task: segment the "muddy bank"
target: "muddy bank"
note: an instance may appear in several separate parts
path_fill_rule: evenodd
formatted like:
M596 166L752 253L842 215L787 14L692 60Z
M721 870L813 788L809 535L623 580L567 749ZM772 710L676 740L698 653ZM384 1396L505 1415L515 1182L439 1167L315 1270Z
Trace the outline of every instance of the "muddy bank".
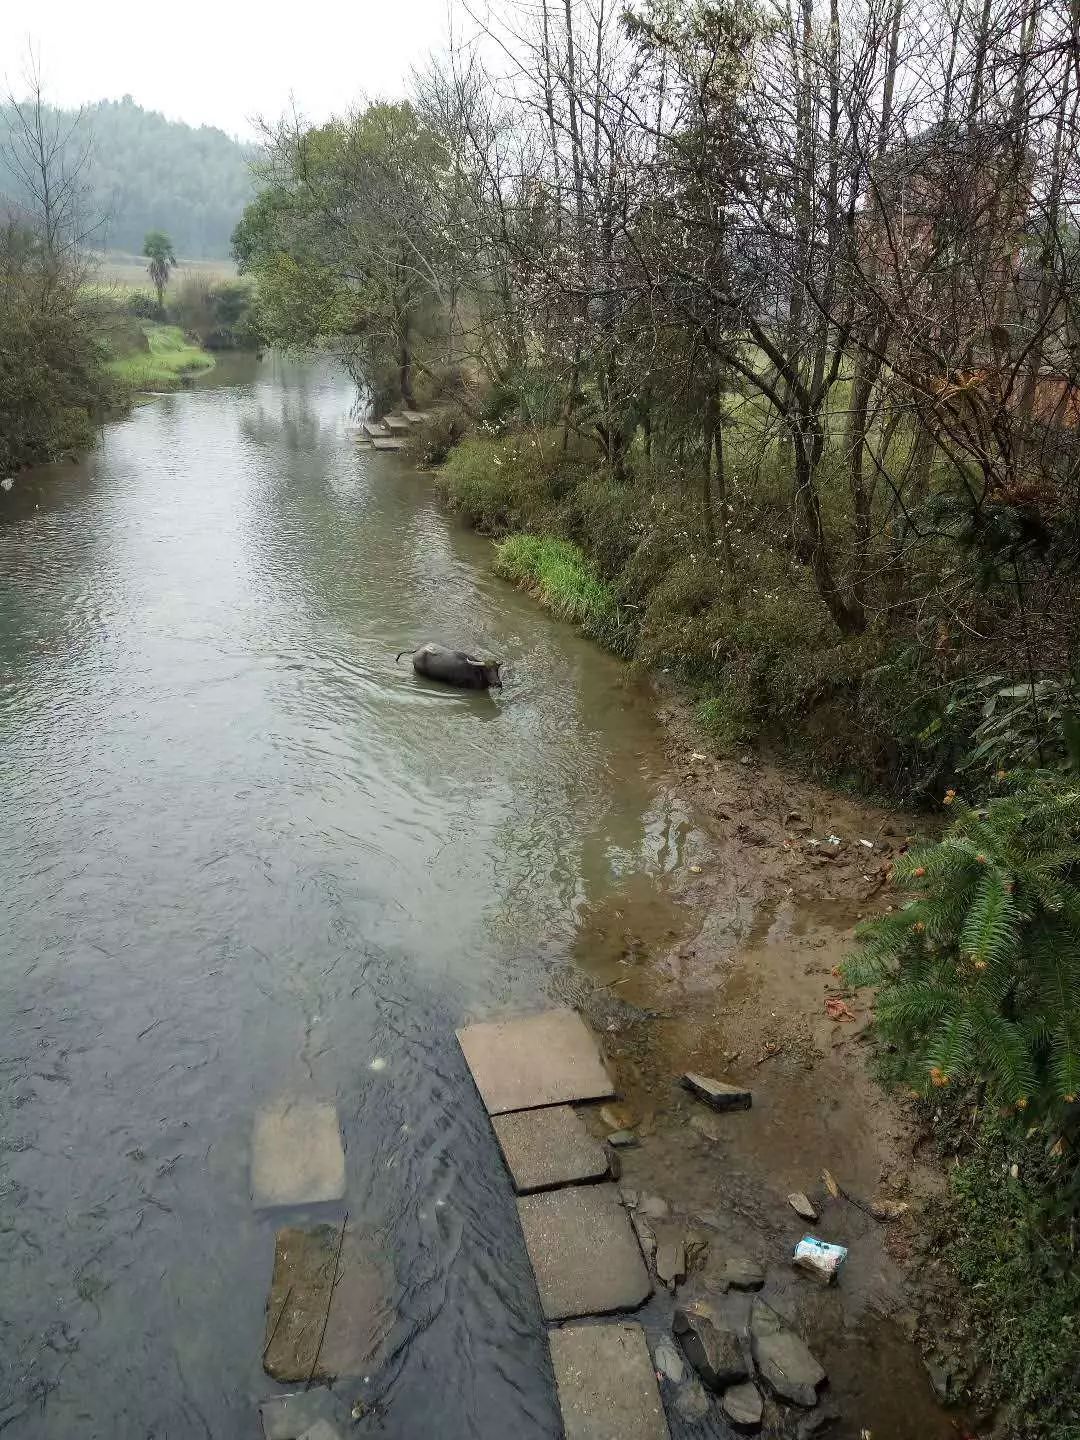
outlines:
M705 1269L687 1277L688 1293L710 1288L710 1268L732 1246L765 1266L769 1301L805 1336L831 1377L826 1401L814 1418L837 1436L900 1440L955 1434L955 1419L938 1406L918 1350L908 1274L923 1208L945 1183L913 1112L879 1088L868 1070L869 996L848 991L836 972L857 922L890 903L883 881L889 860L912 834L913 818L827 792L751 756L724 761L706 757L680 707L664 711L673 775L707 843L657 889L655 877L628 875L620 891L584 912L576 947L578 974L564 983L599 1028L625 1102L594 1125L599 1135L616 1123L632 1127L640 1143L620 1151L624 1188L661 1197L672 1210L658 1239L709 1240ZM794 1243L808 1233L849 1247L839 1283L825 1290L791 1270ZM700 1071L751 1088L755 1100L750 1111L716 1115L677 1083L684 1070ZM805 1191L820 1216L815 1224L800 1219L786 1200L792 1191ZM645 1323L665 1327L672 1301L654 1300ZM796 1418L773 1411L775 1433L800 1434ZM874 1217L883 1207L903 1214L888 1222ZM822 1171L834 1177L842 1194L831 1195Z

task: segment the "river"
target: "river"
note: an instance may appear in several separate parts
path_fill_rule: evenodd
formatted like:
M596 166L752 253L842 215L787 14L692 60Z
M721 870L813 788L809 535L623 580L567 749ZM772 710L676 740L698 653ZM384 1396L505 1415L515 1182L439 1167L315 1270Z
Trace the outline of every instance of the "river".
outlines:
M559 1428L541 1321L502 1165L452 1036L461 1021L539 999L574 952L578 916L634 876L663 876L695 846L693 827L666 784L652 710L616 663L490 574L490 544L454 525L437 503L431 482L396 456L360 450L348 421L355 391L331 361L295 365L272 357L195 391L157 398L108 430L85 462L33 472L0 499L0 753L4 809L0 871L0 1431L50 1440L258 1436L255 1402L274 1390L260 1364L275 1218L251 1207L248 1147L257 1106L296 1093L335 1100L346 1140L349 1212L395 1277L393 1353L371 1386L385 1436L545 1440ZM489 651L506 661L507 690L493 698L420 682L394 653L429 638Z

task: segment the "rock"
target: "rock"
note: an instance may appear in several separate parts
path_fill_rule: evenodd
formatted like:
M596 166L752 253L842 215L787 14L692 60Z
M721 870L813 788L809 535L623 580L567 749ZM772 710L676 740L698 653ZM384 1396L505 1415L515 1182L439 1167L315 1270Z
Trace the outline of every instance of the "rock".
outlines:
M336 1108L333 1104L286 1098L257 1111L254 1125L251 1180L254 1203L259 1207L293 1206L340 1200L345 1194L345 1160Z
M609 1174L609 1157L603 1146L588 1133L579 1117L570 1106L552 1106L495 1116L492 1125L516 1190L523 1193L603 1178Z
M801 1417L795 1429L795 1440L814 1440L839 1421L841 1412L832 1405L823 1405L810 1413Z
M679 1242L658 1245L655 1257L655 1268L658 1279L671 1290L686 1278L686 1258L684 1245Z
M618 1148L635 1148L639 1143L637 1135L631 1130L624 1129L613 1132L606 1137L608 1144Z
M637 1210L630 1210L630 1216L631 1222L640 1247L648 1263L652 1263L657 1247L657 1241L655 1233L648 1219Z
M749 1372L739 1335L706 1305L700 1303L675 1310L673 1326L686 1356L708 1388L718 1391L747 1379Z
M686 1372L684 1363L675 1345L668 1337L664 1336L657 1343L653 1353L653 1357L656 1369L675 1385L680 1384L683 1380Z
M260 1404L259 1411L264 1440L299 1440L320 1422L339 1422L346 1413L331 1391L318 1387L311 1390L276 1396Z
M652 1281L646 1269L640 1249L614 1185L596 1184L528 1194L517 1199L518 1214L545 1318L550 1321L634 1309L652 1294Z
M708 1396L699 1379L692 1372L679 1387L674 1400L675 1411L682 1419L690 1423L699 1423L708 1415L710 1407Z
M270 1294L267 1302L263 1367L272 1378L284 1382L332 1380L340 1376L355 1376L370 1364L393 1324L394 1314L388 1297L392 1287L378 1249L363 1232L324 1224L311 1229L285 1228L277 1234Z
M728 1388L723 1394L722 1405L724 1411L734 1428L742 1432L752 1433L761 1428L763 1406L762 1398L755 1384L751 1380Z
M760 1378L771 1392L779 1398L809 1409L817 1404L817 1389L826 1380L826 1373L800 1337L788 1328L765 1302L758 1298L754 1304L751 1315L751 1350Z
M637 1208L639 1212L651 1220L659 1220L666 1219L670 1213L670 1208L666 1200L658 1196L643 1193L639 1198Z
M630 1129L635 1122L635 1115L627 1105L615 1103L602 1106L599 1111L600 1119L610 1129L617 1132Z
M949 1404L952 1398L951 1390L952 1386L951 1376L943 1366L931 1357L924 1357L923 1363L936 1398L943 1405Z
M725 1255L719 1264L710 1266L710 1276L723 1290L752 1291L760 1289L765 1281L764 1267L750 1256L742 1252L733 1251Z
M608 1174L611 1180L616 1182L621 1179L622 1171L622 1160L618 1151L605 1145L605 1156L607 1163Z
M636 1209L639 1198L639 1192L631 1188L624 1187L620 1189L620 1199L624 1206L629 1209Z
M749 1109L752 1103L752 1091L693 1072L685 1072L682 1078L682 1084L714 1109L721 1111Z
M803 1219L810 1222L816 1222L819 1217L818 1212L804 1192L793 1192L787 1196L788 1205Z
M564 1440L642 1440L671 1440L646 1339L640 1325L623 1323L563 1327L549 1333L549 1345L561 1411Z
M910 1209L909 1205L903 1202L885 1198L876 1198L869 1206L872 1215L880 1221L889 1222L899 1219Z
M320 1419L300 1436L298 1440L341 1440L341 1434L339 1430L324 1419Z

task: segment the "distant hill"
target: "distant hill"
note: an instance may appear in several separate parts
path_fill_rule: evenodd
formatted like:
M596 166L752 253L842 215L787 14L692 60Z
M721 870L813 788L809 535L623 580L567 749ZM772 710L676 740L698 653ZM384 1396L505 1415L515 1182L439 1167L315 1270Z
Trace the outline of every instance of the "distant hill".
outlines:
M213 127L193 127L145 110L126 95L121 101L103 101L85 108L85 127L92 139L88 211L105 219L103 230L93 238L101 248L138 253L148 230L161 229L170 235L178 254L192 258L228 256L230 235L253 191L247 165L255 151ZM12 116L6 107L0 106L0 191L17 203L24 198L2 161ZM70 120L69 111L59 113Z

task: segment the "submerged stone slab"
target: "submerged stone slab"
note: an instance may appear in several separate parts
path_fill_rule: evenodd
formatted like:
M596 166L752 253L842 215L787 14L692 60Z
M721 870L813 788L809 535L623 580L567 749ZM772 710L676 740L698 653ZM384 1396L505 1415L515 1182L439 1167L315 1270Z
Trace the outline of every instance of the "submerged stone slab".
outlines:
M331 1425L344 1423L349 1418L345 1405L324 1387L273 1397L259 1405L259 1411L264 1440L299 1440L321 1421Z
M331 1104L300 1100L283 1100L258 1112L255 1118L252 1161L252 1187L254 1203L260 1207L306 1204L340 1200L345 1194L345 1171L344 1154L336 1108Z
M457 1031L457 1038L489 1115L581 1100L610 1097L614 1091L593 1036L577 1012L562 1008L527 1017L475 1024Z
M405 442L403 439L387 435L389 436L373 438L371 442L372 448L379 451L398 451L404 448Z
M536 1193L518 1199L519 1215L545 1318L555 1320L634 1309L652 1294L652 1284L634 1233L614 1185L593 1185Z
M549 1340L566 1440L670 1440L668 1429L645 1336L638 1324L606 1324L565 1327L550 1333Z
M588 1134L581 1120L569 1106L553 1106L493 1116L493 1127L516 1190L523 1193L605 1178L609 1173L609 1160L603 1145Z
M349 1227L343 1237L339 1226L323 1225L309 1229L285 1228L277 1236L272 1283L267 1305L263 1364L265 1371L280 1382L325 1381L341 1376L357 1376L370 1363L388 1331L392 1318L387 1277L381 1264L366 1250L361 1236Z

